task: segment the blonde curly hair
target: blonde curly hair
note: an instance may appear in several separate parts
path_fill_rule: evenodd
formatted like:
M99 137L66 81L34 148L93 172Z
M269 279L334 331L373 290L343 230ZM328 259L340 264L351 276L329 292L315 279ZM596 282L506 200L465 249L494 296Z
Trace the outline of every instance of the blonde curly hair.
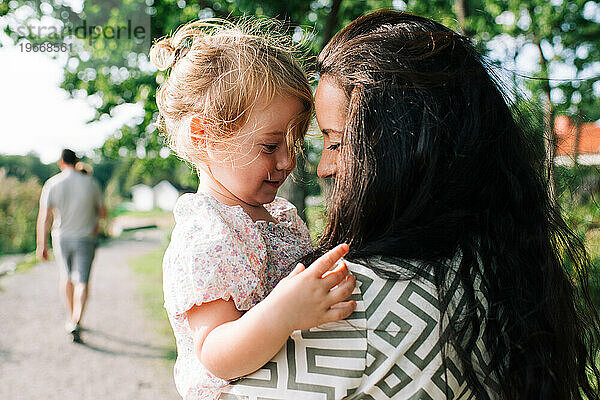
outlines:
M177 155L195 165L205 160L203 146L225 142L239 131L245 124L254 106L258 104L269 104L276 95L292 96L300 100L304 110L289 124L286 140L291 156L300 145L312 119L313 101L309 81L296 56L300 54L300 46L282 33L282 24L272 19L252 17L247 17L233 22L220 19L206 19L188 23L180 27L173 35L158 40L151 48L150 58L160 71L170 69L170 75L157 91L156 100L160 114L157 123L159 129ZM190 127L195 117L204 122L203 137L200 142Z

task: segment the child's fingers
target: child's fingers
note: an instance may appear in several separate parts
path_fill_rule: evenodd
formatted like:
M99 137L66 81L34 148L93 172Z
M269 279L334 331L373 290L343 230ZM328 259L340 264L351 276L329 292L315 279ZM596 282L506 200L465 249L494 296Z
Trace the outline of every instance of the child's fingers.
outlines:
M346 263L342 261L340 266L333 271L329 271L324 274L322 278L323 283L325 284L328 289L330 289L344 281L345 278L349 275Z
M328 302L331 304L335 304L343 301L349 298L352 294L356 286L356 278L353 276L348 276L343 283L342 283L336 288L330 291L328 298Z
M344 243L337 246L320 257L316 261L312 263L308 269L314 276L318 276L320 278L326 272L342 257L348 252L349 248L347 244Z
M356 308L357 304L354 300L345 302L338 303L333 306L326 312L325 316L327 322L332 322L341 320L346 318L351 315Z
M297 265L288 276L288 278L294 277L295 276L299 274L305 270L305 266L301 263L298 263Z
M329 270L323 274L321 278L324 278L331 274L335 273L339 271L343 271L346 275L348 275L348 271L346 263L342 260L338 260L337 264L338 264L333 270Z

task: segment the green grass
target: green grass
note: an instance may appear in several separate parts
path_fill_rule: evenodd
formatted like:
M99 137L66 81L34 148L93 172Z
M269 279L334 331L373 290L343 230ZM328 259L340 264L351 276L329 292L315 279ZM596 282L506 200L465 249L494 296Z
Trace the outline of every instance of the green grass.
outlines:
M141 293L148 317L152 322L157 332L164 340L166 350L164 356L171 368L173 363L176 358L176 348L173 333L166 312L163 307L162 274L162 260L165 250L164 246L159 248L141 256L130 259L129 263L134 273L139 276L138 285L138 289Z
M110 211L110 217L113 218L119 216L119 217L123 216L134 217L152 217L163 216L173 214L169 211L167 211L157 208L148 211L144 211L126 210L122 208L116 208Z
M31 252L33 253L29 253L25 256L24 260L17 264L16 268L16 272L26 272L28 271L35 265L40 261L37 258L35 252ZM52 257L53 258L51 254L50 257Z

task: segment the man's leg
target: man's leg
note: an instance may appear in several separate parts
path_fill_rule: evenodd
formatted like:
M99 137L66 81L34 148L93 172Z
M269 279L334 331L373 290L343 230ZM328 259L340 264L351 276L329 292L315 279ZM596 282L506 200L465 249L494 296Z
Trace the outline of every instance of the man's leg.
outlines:
M72 317L71 321L75 324L79 324L84 311L88 293L88 287L87 283L77 282L74 287L73 300L73 308Z
M66 274L61 274L60 291L61 296L64 301L66 309L66 321L71 322L73 318L73 303L74 287L73 283Z
M76 281L74 286L73 305L72 322L75 324L79 324L82 318L88 297L88 282L89 280L91 267L95 252L95 240L91 239L79 239L75 252L74 263L74 278Z
M66 314L66 326L67 330L70 330L68 326L72 324L74 285L71 277L73 262L73 251L69 241L63 238L56 240L53 239L54 250L57 262L61 267L59 289L60 295L64 301Z

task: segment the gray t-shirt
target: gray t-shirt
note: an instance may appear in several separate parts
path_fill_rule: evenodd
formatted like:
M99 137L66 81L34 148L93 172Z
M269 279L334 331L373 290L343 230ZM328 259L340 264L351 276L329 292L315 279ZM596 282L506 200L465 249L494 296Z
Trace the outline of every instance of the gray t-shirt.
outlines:
M50 178L43 187L39 206L53 209L54 219L52 234L53 238L86 238L93 237L95 227L98 221L98 212L103 203L100 187L92 177L80 173L72 169L68 169Z

